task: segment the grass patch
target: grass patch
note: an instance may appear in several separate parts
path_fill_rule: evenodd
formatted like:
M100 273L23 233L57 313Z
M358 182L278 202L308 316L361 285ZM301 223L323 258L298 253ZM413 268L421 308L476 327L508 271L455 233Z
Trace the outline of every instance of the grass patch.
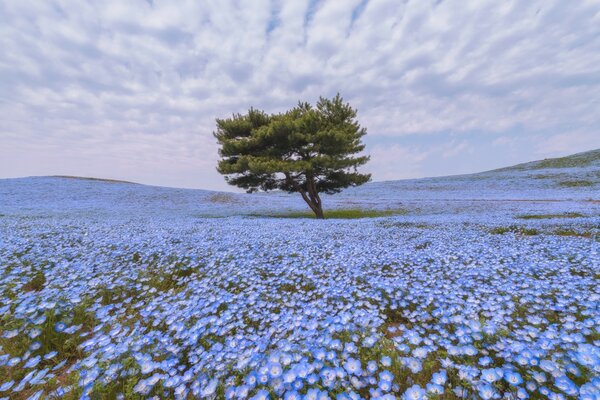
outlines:
M240 203L239 199L235 198L237 197L232 194L226 193L214 193L209 196L208 199L209 202L219 204L235 204Z
M569 213L555 214L529 214L519 215L515 218L528 220L535 219L545 219L568 218L576 218L585 217L583 214L574 212L567 212Z
M29 281L23 286L23 290L26 291L40 291L44 288L46 281L45 274L41 271L37 271Z
M79 345L88 339L84 333L91 331L98 323L94 312L89 310L94 301L90 298L85 298L81 302L66 309L51 309L44 312L44 321L38 324L30 324L27 320L16 318L11 315L0 316L0 346L4 353L12 357L21 357L29 353L31 357L41 357L56 350L57 354L49 359L42 358L37 366L38 370L55 367L62 363L65 367L52 373L58 375L47 382L44 389L48 392L56 388L58 381L62 381L68 378L65 371L77 360L81 360L84 355ZM14 380L19 381L30 371L22 367L22 362L14 366L0 365L0 376L7 381ZM12 393L11 399L25 399L38 390L28 385L19 393ZM59 321L70 327L74 325L79 326L76 332L70 333L56 330L56 325ZM1 333L15 329L22 329L17 336L10 338L1 337ZM34 339L25 333L32 329L38 330L38 334ZM37 348L32 348L33 343L37 343Z
M589 238L596 237L596 240L600 240L600 236L596 235L589 231L577 231L573 229L567 228L562 228L556 230L552 232L552 234L560 236L580 237Z
M403 215L407 213L406 210L400 209L378 210L352 209L334 209L324 212L325 219L350 219L373 218L397 215ZM302 212L294 212L265 214L252 214L249 216L257 217L280 218L305 218L314 219L316 215L311 211L304 211Z
M563 181L557 184L561 187L586 187L593 186L595 182L584 180L576 180L572 181Z
M109 183L119 183L136 184L138 183L128 181L112 179L99 178L91 177L81 177L77 176L61 175L55 175L51 177L58 178L67 179L82 180L93 181Z
M527 236L531 236L538 235L539 233L538 229L532 228L521 227L514 225L509 226L499 227L494 228L489 232L492 234L500 234L513 233Z
M588 151L590 152L581 153L564 157L545 159L537 163L534 168L536 169L557 168L569 168L582 167L590 165L594 162L600 159L600 150Z

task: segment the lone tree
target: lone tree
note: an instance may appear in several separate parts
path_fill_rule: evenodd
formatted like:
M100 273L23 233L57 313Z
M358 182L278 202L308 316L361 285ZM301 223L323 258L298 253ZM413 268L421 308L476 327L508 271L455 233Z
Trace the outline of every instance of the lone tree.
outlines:
M284 113L269 115L262 111L251 108L247 114L234 114L232 118L217 119L217 129L214 134L220 146L219 154L222 158L218 163L217 170L224 175L228 183L244 189L248 192L278 190L289 192L298 192L319 219L324 217L320 193L334 194L347 187L360 185L370 180L370 174L360 174L356 168L368 162L369 156L357 156L365 147L361 140L367 130L361 127L356 120L357 112L337 94L333 99L320 98L315 107L307 103L300 103L294 108Z

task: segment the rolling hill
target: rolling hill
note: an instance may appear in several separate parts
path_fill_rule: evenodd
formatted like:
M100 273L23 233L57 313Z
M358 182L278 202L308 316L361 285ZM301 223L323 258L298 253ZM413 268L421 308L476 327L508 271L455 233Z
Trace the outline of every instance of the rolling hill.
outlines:
M540 202L569 201L588 207L600 198L600 149L564 157L541 160L474 174L379 182L373 182L357 188L352 188L333 196L324 196L325 209L342 208L390 209L406 208L415 211L433 213L445 211L454 206L458 211L476 209L472 203L491 202L504 205L514 201ZM300 196L281 193L244 194L203 190L157 187L122 181L66 176L34 177L0 180L0 214L11 215L86 214L116 214L142 217L146 215L183 215L200 217L267 214L282 212L306 210Z

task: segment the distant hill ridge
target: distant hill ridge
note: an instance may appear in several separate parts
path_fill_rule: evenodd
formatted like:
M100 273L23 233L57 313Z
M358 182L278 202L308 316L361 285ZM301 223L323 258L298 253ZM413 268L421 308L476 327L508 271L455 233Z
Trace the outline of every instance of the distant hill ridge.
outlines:
M554 169L565 168L575 168L591 166L596 163L600 165L600 149L597 149L574 154L568 156L532 161L511 166L492 170L487 172L501 171L520 170Z
M593 182L600 178L600 149L590 150L591 151L582 152L567 156L533 161L481 172L468 174L453 175L437 177L399 180L393 180L382 182L374 182L371 184L379 184L408 181L427 181L432 179L437 180L465 178L469 176L486 176L490 177L497 173L524 172L531 171L537 173L536 171L548 169L562 169L575 168L598 167L596 172L592 171L591 175ZM92 177L86 177L66 175L54 175L48 177L53 178L68 179L99 182L141 185L140 183L125 180L111 179ZM559 176L554 173L553 176ZM551 177L552 175L546 176Z
M90 177L72 176L68 175L53 175L49 177L58 178L71 179L82 180L97 181L101 182L114 183L139 184L139 183L129 181L113 179L102 178Z

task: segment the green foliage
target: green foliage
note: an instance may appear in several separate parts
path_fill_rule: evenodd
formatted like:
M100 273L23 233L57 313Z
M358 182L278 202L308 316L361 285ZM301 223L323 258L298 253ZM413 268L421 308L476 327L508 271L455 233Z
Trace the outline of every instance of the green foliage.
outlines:
M578 231L571 228L560 228L552 232L554 235L563 236L583 237L586 238L595 238L595 240L600 240L600 235L596 235L591 231Z
M45 275L43 271L37 271L31 278L23 287L23 290L28 291L39 291L43 289L46 282L46 280Z
M565 187L584 187L593 186L595 182L584 180L575 180L573 181L565 181L559 182L558 186Z
M358 173L357 168L368 161L370 157L357 155L365 148L360 139L366 134L366 129L361 127L356 120L357 111L342 100L339 94L332 99L320 98L315 107L305 102L284 113L270 115L252 108L244 115L238 114L226 119L217 119L217 129L214 134L220 146L220 159L217 170L226 177L227 182L251 192L257 191L282 190L290 193L299 192L318 218L323 218L319 193L336 193L347 187L360 185L370 180L370 175Z
M585 217L583 214L575 212L567 212L569 213L555 214L526 214L517 216L517 218L522 219L528 220L531 219L545 219L568 218L576 218Z
M583 167L588 166L600 160L600 150L588 151L590 152L581 153L564 157L546 159L538 162L535 166L536 169L557 168L570 168Z
M334 209L325 213L324 217L328 219L350 219L373 218L406 214L406 211L401 209L393 210L376 210L354 209ZM259 214L252 214L252 216L261 217L284 218L315 218L314 214L310 212L289 212L287 213Z
M513 225L509 226L502 227L502 226L494 228L490 231L493 234L498 234L513 233L527 236L531 236L538 235L539 231L534 228L521 227Z

